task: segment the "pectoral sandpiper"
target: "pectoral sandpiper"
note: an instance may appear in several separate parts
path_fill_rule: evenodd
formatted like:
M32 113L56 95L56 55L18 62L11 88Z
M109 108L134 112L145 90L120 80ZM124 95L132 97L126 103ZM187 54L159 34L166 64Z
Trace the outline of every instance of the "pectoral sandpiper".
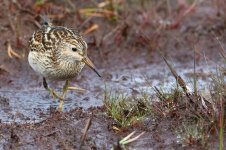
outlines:
M69 79L76 77L81 71L85 64L88 65L100 78L100 75L93 64L87 56L87 44L82 37L78 31L74 30L61 26L54 26L46 22L40 29L34 32L29 42L30 51L28 56L28 60L31 67L38 73L43 77L43 82L44 88L48 90L54 98L59 98L60 102L58 109L61 111L62 110L63 102L65 98L69 85ZM62 96L58 96L58 95L53 89L49 88L46 79L55 80L66 80L65 84L63 88L63 92Z

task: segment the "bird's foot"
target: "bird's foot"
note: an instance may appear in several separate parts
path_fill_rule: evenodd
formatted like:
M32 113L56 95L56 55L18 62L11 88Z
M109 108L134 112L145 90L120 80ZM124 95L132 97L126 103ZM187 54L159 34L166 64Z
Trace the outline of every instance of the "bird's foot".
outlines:
M61 112L62 110L63 105L64 101L64 99L60 99L60 103L58 107L58 111Z
M60 103L58 107L58 111L61 112L62 110L63 105L65 97L66 97L66 95L68 88L69 81L67 80L66 79L65 85L64 85L62 93L63 93L61 97L60 99L59 97Z
M48 89L49 93L50 93L54 100L55 102L56 100L56 98L61 99L63 98L57 94L53 89L49 88Z

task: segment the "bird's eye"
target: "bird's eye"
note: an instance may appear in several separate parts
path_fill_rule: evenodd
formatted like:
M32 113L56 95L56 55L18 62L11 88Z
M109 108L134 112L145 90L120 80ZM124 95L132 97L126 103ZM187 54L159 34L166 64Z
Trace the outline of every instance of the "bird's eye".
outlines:
M77 51L77 48L72 48L72 51L75 52Z

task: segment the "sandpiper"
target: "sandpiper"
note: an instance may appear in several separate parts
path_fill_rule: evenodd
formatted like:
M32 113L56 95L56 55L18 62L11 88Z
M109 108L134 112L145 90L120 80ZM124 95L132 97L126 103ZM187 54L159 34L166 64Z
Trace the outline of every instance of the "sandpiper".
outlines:
M74 30L61 26L54 26L46 21L43 26L38 30L34 32L29 42L29 46L30 52L29 50L28 60L31 67L38 73L43 77L43 84L44 88L50 92L54 99L59 97L60 103L58 108L60 111L62 110L63 102L67 92L69 85L69 80L74 77L78 76L85 64L88 65L100 78L100 75L93 64L87 56L87 44L82 37L78 31ZM51 88L49 88L46 79L55 80L66 80L65 84L63 88L63 92L62 96L58 96L58 94Z

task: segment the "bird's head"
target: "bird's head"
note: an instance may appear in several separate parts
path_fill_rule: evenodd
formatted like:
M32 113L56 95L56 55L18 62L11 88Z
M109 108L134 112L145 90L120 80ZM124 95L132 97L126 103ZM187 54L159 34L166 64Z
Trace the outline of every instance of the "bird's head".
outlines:
M62 59L75 62L79 63L80 62L81 62L85 64L91 68L99 77L101 77L96 68L90 59L88 58L87 53L87 44L81 36L82 35L77 34L73 34L69 36L68 35L61 41L58 48L60 48L61 53L63 53L63 57L66 57Z

